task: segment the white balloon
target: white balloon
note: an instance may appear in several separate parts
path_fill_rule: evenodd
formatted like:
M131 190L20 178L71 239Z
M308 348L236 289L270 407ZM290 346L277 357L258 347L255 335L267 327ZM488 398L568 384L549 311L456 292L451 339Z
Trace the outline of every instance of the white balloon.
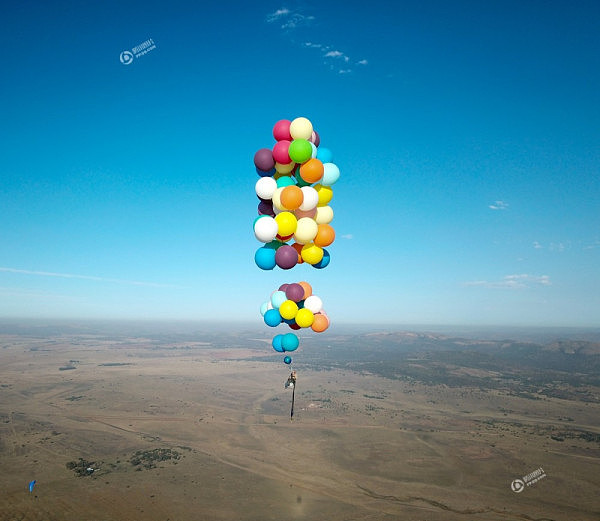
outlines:
M333 209L329 206L323 206L317 208L317 212L314 219L318 224L328 224L332 221L334 216Z
M256 221L254 225L254 230L255 236L260 242L267 243L275 239L278 232L278 227L277 223L273 217L269 216L263 216Z
M311 210L317 206L318 202L318 192L311 186L305 186L300 189L303 193L303 202L298 209L305 211Z
M308 309L314 313L317 313L321 311L323 306L322 301L319 297L315 295L311 295L306 299L304 303L304 307Z
M277 183L274 178L270 177L262 177L258 179L255 185L255 189L257 196L263 199L271 199L274 191L277 189Z

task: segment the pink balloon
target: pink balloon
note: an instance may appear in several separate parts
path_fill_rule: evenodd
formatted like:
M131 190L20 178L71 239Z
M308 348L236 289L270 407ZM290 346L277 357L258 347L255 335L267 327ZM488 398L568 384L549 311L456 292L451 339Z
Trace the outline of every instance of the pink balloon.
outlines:
M312 218L316 215L317 209L316 207L312 209L304 211L299 209L294 210L294 213L297 219L299 219L305 217Z
M291 138L290 129L291 121L283 119L277 122L274 126L273 131L273 135L276 140L279 141L283 140L292 141L292 136Z
M275 161L283 165L291 163L292 160L289 156L289 149L291 142L287 140L281 140L276 143L273 148L273 152L272 154Z

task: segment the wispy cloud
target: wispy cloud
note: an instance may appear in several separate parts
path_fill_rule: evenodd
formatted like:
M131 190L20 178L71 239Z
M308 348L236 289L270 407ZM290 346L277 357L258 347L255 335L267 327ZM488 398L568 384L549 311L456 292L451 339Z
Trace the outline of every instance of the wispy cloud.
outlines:
M536 249L543 249L543 246L538 241L534 241L533 244L533 248Z
M363 66L367 66L368 62L365 58L358 61L354 61L345 53L332 45L328 45L318 42L310 41L306 41L301 45L306 48L315 49L322 52L321 56L324 62L332 71L336 71L340 74L347 74L352 72L352 64ZM316 21L315 16L306 13L299 9L290 9L286 7L282 7L268 14L265 17L267 23L277 25L294 41L294 37L291 35L296 34L295 28L310 26ZM342 69L339 64L340 61L346 64Z
M177 285L150 282L131 280L117 279L104 277L66 273L61 273L21 269L6 267L0 267L0 272L28 275L47 277L54 277L72 279L78 279L121 284L134 285L139 286L158 287L181 288L181 286L175 286Z
M465 283L466 286L491 288L492 289L519 289L528 288L534 286L547 286L551 285L550 279L548 275L541 275L541 276L526 274L515 274L511 275L507 275L498 281L489 281L485 280L471 281Z
M340 238L349 240L353 239L353 234L343 234L345 235L341 235Z
M495 203L488 206L490 209L495 210L505 210L508 208L509 204L503 201L495 201Z
M306 15L298 11L293 11L287 8L281 8L267 15L266 20L269 23L280 23L281 29L293 29L297 27L307 25L315 19L315 17L311 15Z

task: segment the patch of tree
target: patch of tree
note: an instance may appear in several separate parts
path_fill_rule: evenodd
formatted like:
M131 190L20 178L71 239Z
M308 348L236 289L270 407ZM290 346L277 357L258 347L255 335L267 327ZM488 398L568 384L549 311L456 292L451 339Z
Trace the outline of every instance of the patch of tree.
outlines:
M96 462L86 460L80 457L78 460L66 463L66 468L73 471L78 477L82 477L90 475L95 471L89 469L93 469Z
M181 454L177 451L169 448L156 448L156 449L141 451L143 450L137 450L129 460L132 466L136 467L137 472L143 469L149 469L156 468L156 463L173 460L174 464L181 458Z

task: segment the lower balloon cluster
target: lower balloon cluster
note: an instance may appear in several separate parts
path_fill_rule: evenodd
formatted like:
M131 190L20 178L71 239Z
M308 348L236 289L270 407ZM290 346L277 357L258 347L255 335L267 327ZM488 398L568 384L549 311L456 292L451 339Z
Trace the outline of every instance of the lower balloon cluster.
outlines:
M276 327L283 323L287 324L291 329L296 330L303 328L311 328L315 333L320 333L326 330L330 324L329 318L323 309L322 300L317 296L312 294L312 287L306 281L281 285L278 290L272 292L270 299L262 304L261 311L265 324L271 327ZM275 335L271 344L276 352L293 352L299 347L299 340L296 334L292 333ZM290 364L292 360L289 355L284 358L285 364Z

